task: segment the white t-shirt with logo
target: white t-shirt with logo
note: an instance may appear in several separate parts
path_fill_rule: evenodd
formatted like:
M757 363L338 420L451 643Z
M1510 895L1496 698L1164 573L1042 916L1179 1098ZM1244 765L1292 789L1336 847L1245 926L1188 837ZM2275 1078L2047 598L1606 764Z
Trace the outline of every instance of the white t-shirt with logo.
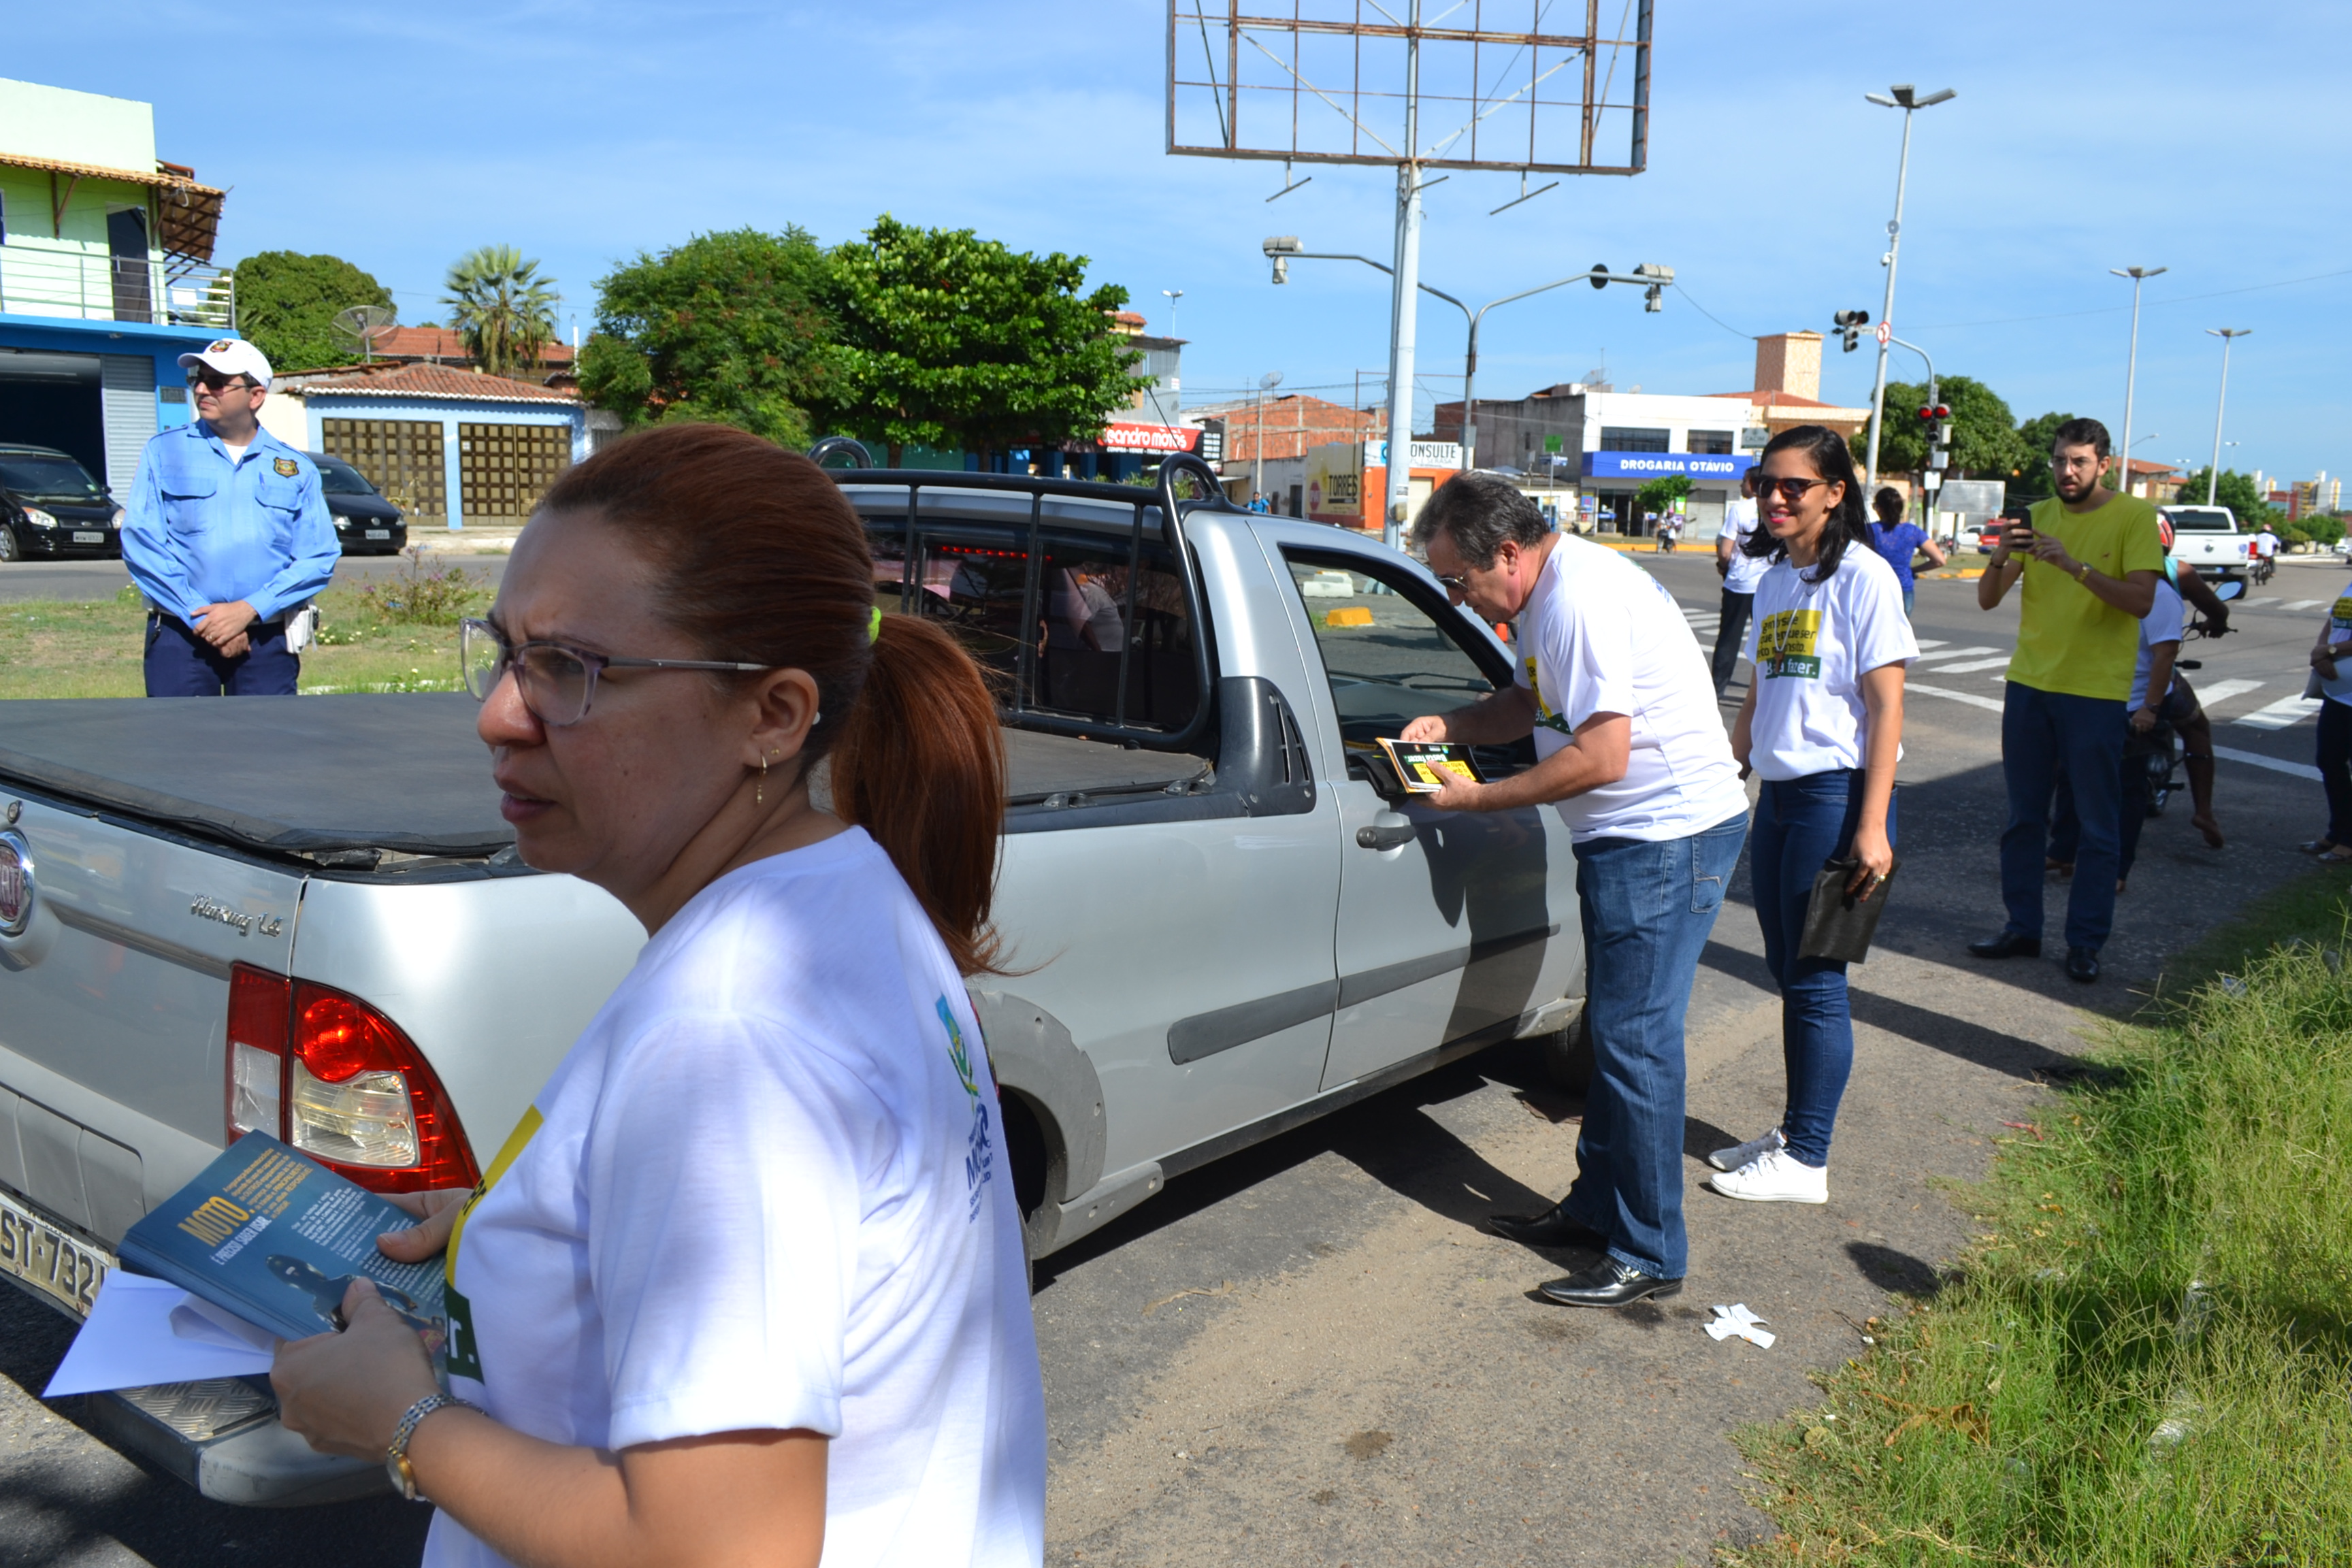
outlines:
M2183 601L2171 584L2159 576L2156 584L2151 609L2141 620L2137 657L2127 707L2135 710L2145 704L2152 671L2153 648L2158 643L2179 643L2186 616ZM2168 696L2172 687L2168 684L2163 696Z
M1536 697L1538 716L1533 737L1538 758L1548 758L1570 743L1574 731L1596 713L1622 713L1632 721L1628 771L1620 781L1556 803L1574 842L1610 837L1658 840L1691 836L1744 814L1748 805L1717 703L1709 667L1682 612L1664 587L1615 551L1574 537L1559 535L1517 622L1521 659L1516 680Z
M1752 594L1769 564L1769 559L1748 555L1743 547L1759 521L1757 502L1748 497L1736 495L1726 504L1724 521L1717 537L1733 542L1733 552L1723 584L1727 592Z
M2326 642L2332 644L2352 641L2352 584L2347 584L2332 605ZM2320 689L2326 698L2352 706L2352 653L2348 653L2337 660L2338 677L2333 680L2322 679Z
M700 892L661 930L556 1070L490 1169L451 1247L451 1386L503 1424L553 1443L614 1450L668 1438L754 1429L810 1429L829 1437L824 1555L827 1567L1036 1564L1042 1557L1046 1438L1020 1220L1003 1152L995 1085L962 983L937 933L884 852L860 829L734 870ZM485 1568L504 1561L445 1512L433 1520L426 1568Z
M1919 650L1903 607L1900 581L1887 563L1865 543L1849 542L1835 571L1819 584L1804 581L1819 568L1797 569L1783 557L1770 567L1758 589L1747 650L1754 664L1755 709L1750 719L1750 765L1764 780L1787 781L1831 771L1861 769L1865 763L1867 713L1860 679L1870 670L1916 658Z

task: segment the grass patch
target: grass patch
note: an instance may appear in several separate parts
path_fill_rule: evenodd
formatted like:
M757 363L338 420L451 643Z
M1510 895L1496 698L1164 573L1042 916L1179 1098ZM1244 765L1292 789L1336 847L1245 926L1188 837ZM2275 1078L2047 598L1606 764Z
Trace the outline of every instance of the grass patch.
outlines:
M2342 885L2315 882L2274 893L2242 928L2211 941L2181 969L2213 975L2112 1038L2100 1073L2057 1095L2042 1119L2001 1140L1990 1181L1967 1195L1986 1232L1936 1295L1865 1326L1875 1345L1821 1380L1825 1404L1789 1422L1739 1437L1780 1535L1755 1547L1717 1551L1725 1568L1801 1563L2132 1565L2168 1568L2352 1563L2352 1190L2340 1176L2352 1162L2352 997L2340 958L2352 938Z
M410 619L404 612L418 603L379 585L331 589L319 599L321 614L320 637L301 657L301 691L446 691L458 689L456 617L488 602L488 586L469 578L463 585L443 581L425 596L435 620ZM112 600L91 602L24 602L0 605L0 699L142 697L144 690L142 666L146 613L134 589L125 589Z

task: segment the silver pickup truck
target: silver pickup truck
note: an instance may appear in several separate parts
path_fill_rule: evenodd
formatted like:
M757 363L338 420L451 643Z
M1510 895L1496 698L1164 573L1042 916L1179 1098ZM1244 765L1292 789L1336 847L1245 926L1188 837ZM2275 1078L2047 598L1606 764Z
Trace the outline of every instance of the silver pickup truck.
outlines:
M1011 786L996 911L1015 972L972 986L1002 1089L1006 1150L1034 1257L1067 1244L1146 1201L1173 1176L1495 1042L1534 1036L1572 1073L1584 974L1568 835L1549 814L1442 815L1405 795L1368 742L1510 679L1510 653L1412 560L1351 534L1178 499L1174 460L1158 489L970 474L856 471L837 476L871 530L878 604L946 626L1001 678ZM0 726L0 1272L69 1313L86 1311L124 1230L245 1130L262 1127L379 1191L468 1184L638 952L643 931L606 893L517 860L464 695L5 703ZM278 1426L265 1380L223 1380L101 1395L91 1415L111 1437L223 1500L268 1505L326 1501L377 1489L381 1467L316 1455ZM1532 762L1521 748L1485 755L1493 773Z

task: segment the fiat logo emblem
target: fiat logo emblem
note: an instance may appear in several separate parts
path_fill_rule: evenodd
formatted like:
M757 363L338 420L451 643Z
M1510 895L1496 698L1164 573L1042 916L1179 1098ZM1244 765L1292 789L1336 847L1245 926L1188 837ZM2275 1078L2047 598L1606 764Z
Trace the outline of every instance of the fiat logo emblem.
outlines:
M0 832L0 935L21 936L29 922L35 900L35 868L28 844L22 835L12 830Z

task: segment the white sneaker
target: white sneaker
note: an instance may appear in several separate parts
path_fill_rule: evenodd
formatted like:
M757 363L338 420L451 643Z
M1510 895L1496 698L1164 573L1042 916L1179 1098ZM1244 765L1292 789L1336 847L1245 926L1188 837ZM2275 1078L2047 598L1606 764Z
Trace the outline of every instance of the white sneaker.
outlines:
M1726 1172L1738 1171L1767 1152L1785 1148L1786 1141L1780 1128L1776 1127L1759 1137L1738 1146L1716 1151L1708 1156L1708 1163L1717 1170Z
M1717 1192L1730 1197L1759 1202L1792 1202L1820 1205L1827 1202L1826 1169L1805 1166L1782 1148L1770 1150L1736 1171L1709 1177L1709 1184Z

